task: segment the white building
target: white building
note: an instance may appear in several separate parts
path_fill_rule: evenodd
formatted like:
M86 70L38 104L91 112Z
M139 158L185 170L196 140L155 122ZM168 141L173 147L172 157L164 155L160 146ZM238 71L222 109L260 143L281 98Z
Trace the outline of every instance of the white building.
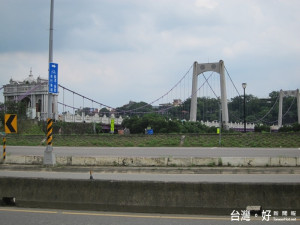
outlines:
M23 81L17 81L10 78L9 84L4 85L4 89L3 93L5 102L12 101L18 102L19 101L25 102L27 106L27 118L33 119L46 120L48 116L48 79L44 79L39 77L38 76L36 80L33 76L31 69L29 76ZM58 96L53 94L52 113L51 118L58 119L58 111L57 102Z

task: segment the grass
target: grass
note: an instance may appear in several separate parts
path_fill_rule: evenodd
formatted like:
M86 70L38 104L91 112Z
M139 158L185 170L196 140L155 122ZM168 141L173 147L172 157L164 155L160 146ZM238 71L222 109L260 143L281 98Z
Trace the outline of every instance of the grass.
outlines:
M127 136L115 135L103 135L53 135L53 146L88 146L111 147L180 147L181 134L163 135L131 135ZM223 134L221 145L224 147L273 147L300 148L300 133L265 133L267 134L259 133L248 133L246 134ZM219 136L214 134L185 134L186 138L183 147L219 147ZM33 146L46 145L46 142L41 142L45 139L45 135L31 135L9 134L7 137L7 145L17 145Z

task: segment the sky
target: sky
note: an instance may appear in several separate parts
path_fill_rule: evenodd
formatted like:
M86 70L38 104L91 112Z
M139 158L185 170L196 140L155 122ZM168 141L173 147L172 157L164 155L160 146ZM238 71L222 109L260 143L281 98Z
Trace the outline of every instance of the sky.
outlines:
M68 88L107 105L114 107L121 106L131 101L141 101L150 102L164 94L181 79L195 61L199 63L217 62L222 59L239 92L243 92L242 83L247 82L246 93L263 98L267 97L271 91L294 90L300 87L300 0L294 0L137 0L54 0L54 39L53 54L54 62L59 63L59 83ZM49 43L50 0L0 0L0 86L7 84L11 78L22 81L27 77L31 67L35 78L39 76L47 78Z

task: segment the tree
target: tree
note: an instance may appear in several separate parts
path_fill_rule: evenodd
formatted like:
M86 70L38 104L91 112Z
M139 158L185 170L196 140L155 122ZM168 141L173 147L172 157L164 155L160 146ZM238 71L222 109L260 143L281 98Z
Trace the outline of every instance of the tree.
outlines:
M102 108L101 110L100 108L99 115L100 116L105 116L103 115L109 116L110 111L106 108Z
M130 101L128 104L124 105L121 107L116 108L116 111L123 116L127 115L131 115L137 113L146 113L153 112L153 107L147 103L145 102L134 102Z
M18 119L25 119L26 117L26 102L20 101L21 102L8 101L4 104L5 103L0 103L0 116L3 126L4 124L4 115L7 114L16 114L18 115Z

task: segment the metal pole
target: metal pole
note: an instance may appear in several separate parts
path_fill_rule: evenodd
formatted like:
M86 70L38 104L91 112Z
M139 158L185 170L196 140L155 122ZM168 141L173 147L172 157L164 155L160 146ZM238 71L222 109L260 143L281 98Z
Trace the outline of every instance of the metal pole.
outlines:
M279 106L278 121L278 126L279 128L282 127L282 115L283 99L283 90L280 90L279 95Z
M246 133L246 100L245 91L245 87L244 89L244 133Z
M219 146L221 146L221 144L222 142L221 143L222 137L221 133L222 129L222 105L220 101L219 104Z
M54 8L54 0L51 0L50 18L50 26L49 43L49 64L53 62L53 26ZM52 93L48 92L48 117L49 119L52 118ZM47 71L50 71L50 67L49 70Z
M52 139L52 127L53 123L52 118L53 117L52 110L52 103L53 97L49 89L48 91L48 110L47 129L47 146L44 152L44 156L43 163L46 165L52 165L56 164L56 160L55 156L53 152ZM48 74L50 70L49 66L51 65L49 64L53 62L53 25L54 5L54 0L51 0L50 13L50 25L49 44L49 55ZM50 82L50 79L47 81Z
M6 157L6 137L4 133L3 142L3 163L5 161Z
M74 105L74 91L73 93L73 119L74 121L72 122L75 122L75 118Z
M63 87L63 112L65 112L65 108L64 97L64 91L65 89Z
M300 93L298 88L297 91L297 108L298 120L298 124L300 124Z

